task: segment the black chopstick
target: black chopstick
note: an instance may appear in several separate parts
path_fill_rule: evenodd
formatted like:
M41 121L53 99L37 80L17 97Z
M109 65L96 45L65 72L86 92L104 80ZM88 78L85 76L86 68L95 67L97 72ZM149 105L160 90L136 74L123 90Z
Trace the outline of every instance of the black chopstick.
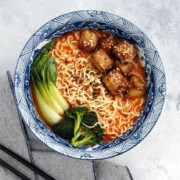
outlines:
M30 179L26 176L11 166L7 163L1 159L0 160L0 165L1 165L5 167L11 171L19 177L24 180L32 180Z
M54 178L50 176L46 173L44 172L40 169L27 161L23 158L18 155L10 150L4 146L0 144L0 149L11 156L15 159L23 164L30 169L37 173L41 176L45 178L47 180L55 180Z
M30 180L30 178L29 178L23 174L19 171L14 168L1 159L0 160L0 165L4 166L5 167L15 174L19 177L24 180Z

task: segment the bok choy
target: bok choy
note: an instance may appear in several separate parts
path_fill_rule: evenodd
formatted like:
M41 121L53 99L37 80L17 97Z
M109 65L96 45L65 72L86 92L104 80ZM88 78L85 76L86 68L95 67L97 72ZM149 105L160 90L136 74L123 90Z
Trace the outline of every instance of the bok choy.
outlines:
M58 74L56 66L55 58L48 54L48 53L51 49L54 43L54 40L52 40L43 47L40 52L36 57L33 62L31 70L31 79L33 91L38 105L41 112L44 117L49 125L53 125L59 122L60 121L62 116L67 109L69 109L69 105L62 95L60 93L56 86L57 74Z

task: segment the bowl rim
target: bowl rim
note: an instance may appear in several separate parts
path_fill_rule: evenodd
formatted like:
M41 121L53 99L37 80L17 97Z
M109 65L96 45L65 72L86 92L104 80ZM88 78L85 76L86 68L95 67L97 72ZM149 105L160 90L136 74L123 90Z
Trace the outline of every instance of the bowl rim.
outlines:
M23 116L22 109L22 107L20 107L18 95L17 90L18 92L16 81L17 83L18 65L20 63L20 59L22 55L23 52L30 41L35 35L49 23L56 19L61 17L66 16L72 15L81 12L88 12L88 11L93 13L104 13L109 16L112 15L119 18L120 19L124 22L125 22L129 23L145 36L149 41L149 42L156 52L158 57L158 59L160 62L162 67L164 79L163 80L164 86L165 84L164 90L164 94L162 99L162 103L159 111L160 111L156 118L156 120L153 125L143 138L137 141L132 145L125 150L126 151L120 151L114 154L110 154L106 156L94 157L95 156L89 157L85 157L81 158L80 156L72 155L64 153L61 150L57 152L59 152L64 155L67 156L80 159L104 159L113 157L124 153L128 151L144 140L144 139L151 131L155 125L163 109L164 101L165 101L166 89L166 80L165 73L161 58L160 57L154 45L151 41L146 35L143 31L142 31L135 25L129 21L123 18L118 15L104 11L94 10L81 10L77 11L73 11L65 14L63 14L52 19L40 27L29 39L24 46L18 59L18 61L16 67L14 78L15 85L14 87L14 91L16 104L24 122L28 125L29 128L41 141L42 142L51 148L57 151L57 149L54 149L51 145L51 144L39 137L37 133L34 133L34 129L27 123L27 119ZM89 152L85 151L83 153L85 154ZM31 53L35 50L33 49L32 48ZM39 128L41 128L40 126Z

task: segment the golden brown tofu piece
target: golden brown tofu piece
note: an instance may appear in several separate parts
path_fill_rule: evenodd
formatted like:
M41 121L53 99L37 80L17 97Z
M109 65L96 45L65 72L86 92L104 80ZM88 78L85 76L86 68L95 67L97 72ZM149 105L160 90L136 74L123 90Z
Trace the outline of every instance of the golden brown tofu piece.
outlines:
M80 49L86 50L87 51L91 51L95 50L96 47L98 42L98 35L93 30L87 29L83 29L82 31L81 29L80 36L79 45Z
M117 45L114 46L113 51L116 56L120 59L121 63L132 62L133 58L137 55L137 50L133 44L129 43L130 42L126 40L123 40L119 41Z
M127 92L128 88L129 88L129 84L127 80L121 73L119 69L115 69L113 70L104 77L103 81L108 90L114 95L122 95Z
M129 62L130 63L123 63L125 64L118 62L120 61L116 61L116 64L115 64L117 68L119 68L124 75L127 76L130 74L133 68L133 64Z
M143 90L135 89L137 88L133 88L129 90L128 93L128 97L131 98L136 98L145 96L145 91Z
M113 35L109 34L107 36L100 39L99 42L100 48L104 49L107 53L110 53L111 50L116 43L116 41Z
M102 73L111 68L113 64L113 60L109 57L105 51L106 50L100 49L98 50L91 55L90 60L91 64L100 72Z
M130 81L131 87L133 87L139 90L145 90L146 88L146 84L143 79L135 75L131 75Z

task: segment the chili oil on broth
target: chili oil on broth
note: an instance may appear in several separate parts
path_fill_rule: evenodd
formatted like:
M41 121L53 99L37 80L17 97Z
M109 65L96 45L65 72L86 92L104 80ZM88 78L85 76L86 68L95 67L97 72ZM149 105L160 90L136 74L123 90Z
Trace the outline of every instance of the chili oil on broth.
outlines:
M114 139L119 137L132 128L134 124L137 120L140 115L144 105L145 100L145 96L132 99L127 97L122 97L118 95L114 96L106 89L101 81L103 75L96 70L91 64L89 58L92 52L84 51L79 48L78 44L80 37L80 31L76 30L66 34L58 38L56 43L50 53L56 60L58 72L57 87L62 95L68 102L72 107L80 106L80 105L85 107L92 111L96 112L99 122L104 131L104 142ZM146 82L144 71L142 71L142 64L138 58L136 65L136 69L135 73L139 73L143 78ZM103 36L103 31L95 30L101 38L102 34Z

